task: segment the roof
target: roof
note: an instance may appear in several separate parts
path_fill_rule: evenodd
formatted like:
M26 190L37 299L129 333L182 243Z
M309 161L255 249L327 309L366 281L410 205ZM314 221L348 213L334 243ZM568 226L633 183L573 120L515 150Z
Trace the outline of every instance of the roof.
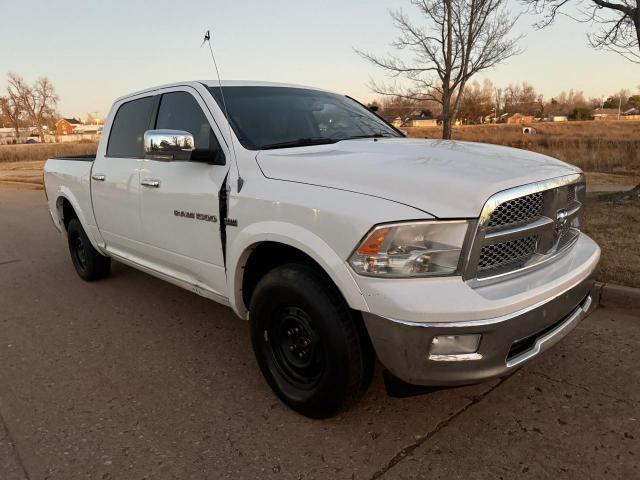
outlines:
M618 115L619 112L618 109L612 108L599 108L592 110L591 114L594 115Z
M89 125L80 125L76 127L75 131L79 133L86 132L96 132L102 130L102 125L96 125L93 124Z
M330 91L315 87L293 84L282 83L262 81L240 80L222 80L219 84L219 80L200 80L198 81L187 81L161 85L130 93L117 98L114 102L117 102L128 98L162 89L183 86L197 87L203 85L206 87L216 87L221 84L224 87L247 86L278 87L298 88L328 92Z
M12 127L4 127L0 128L0 133L15 133L15 129ZM22 133L27 132L36 129L36 127L20 127L18 131Z
M412 115L408 117L407 120L438 120L434 117L430 117L419 115Z
M81 125L81 122L78 120L74 118L61 118L58 122L62 121L63 120L73 125Z

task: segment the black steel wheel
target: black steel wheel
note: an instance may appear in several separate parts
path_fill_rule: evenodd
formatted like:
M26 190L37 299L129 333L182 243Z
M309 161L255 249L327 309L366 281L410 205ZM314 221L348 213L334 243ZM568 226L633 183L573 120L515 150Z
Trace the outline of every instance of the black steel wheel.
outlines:
M303 389L315 387L320 379L326 364L320 336L313 324L313 320L307 312L297 306L288 306L279 309L265 331L268 336L274 363L282 375L292 383Z
M77 218L72 218L67 227L68 245L71 259L76 271L80 277L87 281L91 281L101 279L105 277L110 273L111 259L104 256L93 247L84 230L81 224Z
M259 282L251 298L250 312L253 348L260 368L270 386L282 401L296 411L312 418L325 418L333 415L354 403L362 394L370 382L374 359L373 351L359 316L352 312L332 282L322 273L310 266L297 264L288 264L269 271Z

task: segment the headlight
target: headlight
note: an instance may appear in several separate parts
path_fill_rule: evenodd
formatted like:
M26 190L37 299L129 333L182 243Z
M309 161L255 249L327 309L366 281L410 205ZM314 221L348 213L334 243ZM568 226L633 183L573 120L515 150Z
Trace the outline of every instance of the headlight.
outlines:
M383 225L374 228L364 239L349 259L349 263L358 274L371 276L400 278L413 277L422 277L460 274L462 251L468 227L468 221L429 221L414 223Z

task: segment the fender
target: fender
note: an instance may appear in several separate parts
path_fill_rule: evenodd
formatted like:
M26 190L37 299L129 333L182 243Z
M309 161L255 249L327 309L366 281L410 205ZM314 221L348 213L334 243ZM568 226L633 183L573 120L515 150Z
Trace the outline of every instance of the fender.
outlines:
M62 206L62 199L66 199L71 205L75 212L77 217L86 233L93 247L99 251L104 252L95 236L98 232L96 226L91 226L72 191L66 185L59 185L56 191L55 199L55 212L57 217L54 222L60 231L64 233L64 226L62 222L63 217Z
M344 259L340 258L332 248L314 233L299 226L289 223L277 221L266 221L252 224L237 233L229 246L227 266L227 279L229 295L229 302L234 311L242 318L247 318L247 310L242 299L241 293L243 278L244 266L254 246L262 242L277 242L299 249L317 262L329 276L342 294L351 308L363 311L369 311L368 306Z

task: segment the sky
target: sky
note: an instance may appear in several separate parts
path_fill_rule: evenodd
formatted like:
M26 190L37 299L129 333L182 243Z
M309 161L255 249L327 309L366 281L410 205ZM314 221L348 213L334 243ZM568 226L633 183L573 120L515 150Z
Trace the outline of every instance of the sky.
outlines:
M406 0L247 0L243 1L215 0L123 0L68 2L0 0L0 11L5 19L0 30L0 94L6 89L6 72L16 72L31 82L40 76L49 76L60 98L57 110L64 116L86 117L87 113L105 115L116 97L141 89L172 82L216 78L208 49L200 47L204 32L209 28L222 79L263 80L310 85L348 94L365 103L376 97L368 88L370 79L385 80L384 73L357 56L354 47L380 54L391 51L389 44L397 36L387 10L401 7L419 22L419 17ZM539 31L533 28L534 17L522 15L513 33L526 35L521 43L524 53L479 76L478 81L488 78L500 87L526 80L547 98L569 89L584 91L586 96L601 97L625 88L637 93L640 83L640 67L613 53L592 50L586 42L588 26L563 18L549 28ZM516 0L511 1L512 10L522 10Z

